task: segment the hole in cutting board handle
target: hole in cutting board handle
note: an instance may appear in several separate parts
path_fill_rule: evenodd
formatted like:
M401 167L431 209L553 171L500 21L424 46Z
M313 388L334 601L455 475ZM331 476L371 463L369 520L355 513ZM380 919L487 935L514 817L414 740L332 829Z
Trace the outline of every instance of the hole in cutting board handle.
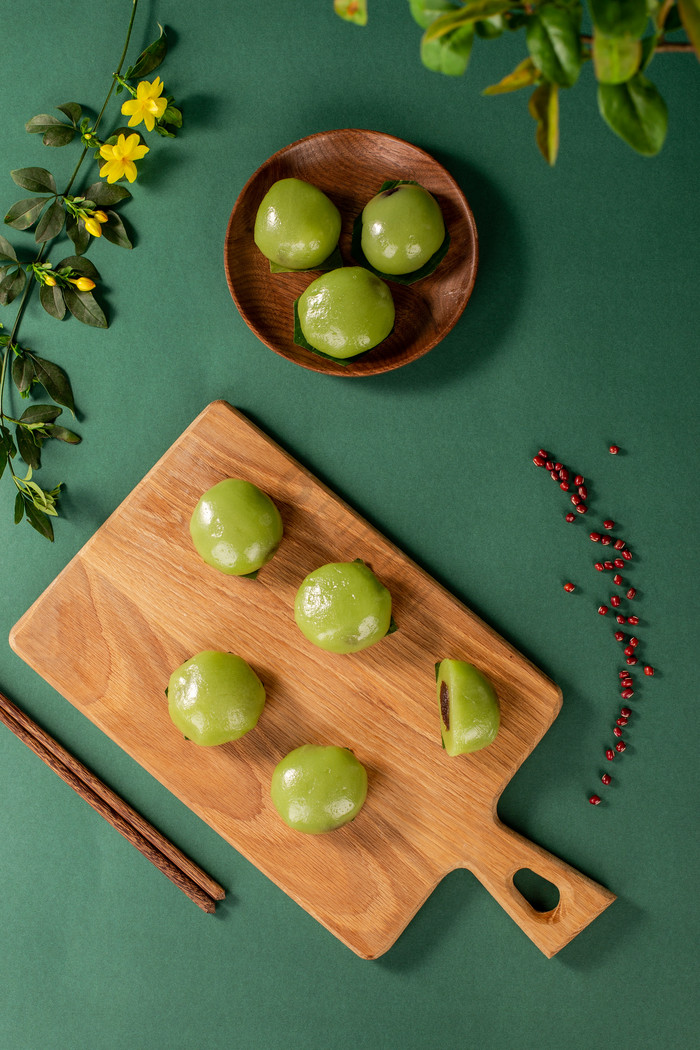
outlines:
M513 876L513 882L515 887L528 903L538 912L549 912L556 908L560 899L559 889L552 883L528 868L520 868Z

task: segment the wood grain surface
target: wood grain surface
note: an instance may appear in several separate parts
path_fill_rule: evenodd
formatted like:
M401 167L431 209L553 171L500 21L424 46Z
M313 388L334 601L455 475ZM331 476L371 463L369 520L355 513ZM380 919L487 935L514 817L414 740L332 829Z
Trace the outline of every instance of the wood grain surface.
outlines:
M224 260L229 289L244 320L263 343L288 360L312 370L335 376L360 377L395 369L427 353L443 339L459 319L472 292L478 264L478 242L474 217L461 188L441 164L420 148L388 134L357 129L340 129L312 135L279 150L250 177L234 205L225 236ZM343 220L339 244L345 266L362 264L351 255L352 225L367 203L387 180L404 179L418 182L438 199L451 240L448 253L433 274L408 287L389 280L397 314L393 333L374 350L345 365L321 357L294 344L294 302L321 271L270 274L269 264L254 244L253 235L256 214L263 197L276 180L293 177L310 182L327 194L339 209Z
M562 694L546 676L232 407L220 400L204 410L19 621L11 633L11 646L46 680L223 837L360 956L371 959L387 951L446 872L467 866L544 953L551 957L614 900L613 894L502 825L496 814L497 797L558 714ZM170 722L164 691L173 668L205 647L233 651L247 659L267 687L267 704L256 729L239 741L212 749L186 741ZM391 591L398 630L364 652L341 656L321 651L303 639L293 620L293 599L303 576L322 563L363 558ZM332 743L350 747L369 771L369 798L355 822L327 835L309 836L291 831L278 817L268 794L272 770L285 754L302 743ZM286 534L275 558L252 580L224 576L201 561L192 546L187 525L200 493L225 477L245 477L265 490L280 508ZM448 656L473 661L493 682L500 700L503 724L494 745L470 756L449 758L441 748L434 662ZM513 886L513 874L525 866L558 886L560 903L547 914L535 911Z

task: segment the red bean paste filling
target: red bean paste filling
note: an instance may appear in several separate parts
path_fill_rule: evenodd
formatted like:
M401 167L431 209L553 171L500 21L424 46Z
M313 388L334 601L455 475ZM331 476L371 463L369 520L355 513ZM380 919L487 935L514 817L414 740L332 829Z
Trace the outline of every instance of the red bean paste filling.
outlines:
M446 729L449 730L449 690L446 682L443 680L440 687L440 699L441 717Z

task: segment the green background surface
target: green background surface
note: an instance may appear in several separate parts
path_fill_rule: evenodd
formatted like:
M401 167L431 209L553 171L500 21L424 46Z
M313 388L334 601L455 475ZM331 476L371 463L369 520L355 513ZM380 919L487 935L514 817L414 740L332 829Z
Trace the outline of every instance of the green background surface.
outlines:
M134 34L134 55L166 23L174 45L160 72L185 111L186 128L176 143L156 139L123 214L136 236L132 254L100 241L89 254L102 273L111 326L106 333L51 319L34 305L25 317L20 340L70 371L83 444L47 448L41 479L67 483L53 546L11 521L13 491L5 478L0 491L1 637L207 403L220 397L232 402L551 676L564 690L562 713L501 797L501 819L617 893L617 902L552 960L546 960L468 871L448 875L389 953L373 963L358 959L23 664L4 642L0 647L0 687L220 881L229 894L214 918L204 915L14 737L0 726L0 1046L5 1050L148 1048L547 1048L685 1048L696 1040L697 701L693 659L697 645L697 557L700 79L694 57L657 57L650 72L670 105L669 135L661 155L643 160L610 133L597 116L592 69L562 101L562 149L553 171L537 153L523 93L490 100L479 93L522 58L522 35L475 47L467 79L454 81L425 72L418 59L419 32L402 0L373 4L365 31L334 17L330 3L142 1ZM275 150L312 132L345 127L372 128L405 138L436 156L459 181L475 213L482 255L475 290L461 321L438 348L403 370L361 380L327 378L281 360L256 340L235 309L226 283L221 249L229 213L248 176ZM130 7L127 0L47 5L29 0L4 5L1 152L4 170L41 164L66 177L77 149L49 150L23 130L26 119L69 100L98 108L118 56ZM637 555L625 575L638 587L643 656L659 669L635 695L626 754L613 764L614 782L606 791L599 781L617 707L618 652L597 606L611 592L593 567L587 520L565 525L566 499L530 458L542 444L590 479L595 512L613 517ZM1 179L3 211L20 195L6 173ZM597 809L586 802L595 789L606 799ZM561 589L567 577L579 584L573 596Z

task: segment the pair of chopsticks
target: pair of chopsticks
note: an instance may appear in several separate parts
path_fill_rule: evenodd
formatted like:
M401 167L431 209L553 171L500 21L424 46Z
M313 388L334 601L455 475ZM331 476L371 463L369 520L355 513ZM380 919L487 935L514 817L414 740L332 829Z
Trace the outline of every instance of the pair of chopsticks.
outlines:
M225 890L88 769L10 700L0 693L0 720L102 816L205 912L214 913L217 901L225 897Z

